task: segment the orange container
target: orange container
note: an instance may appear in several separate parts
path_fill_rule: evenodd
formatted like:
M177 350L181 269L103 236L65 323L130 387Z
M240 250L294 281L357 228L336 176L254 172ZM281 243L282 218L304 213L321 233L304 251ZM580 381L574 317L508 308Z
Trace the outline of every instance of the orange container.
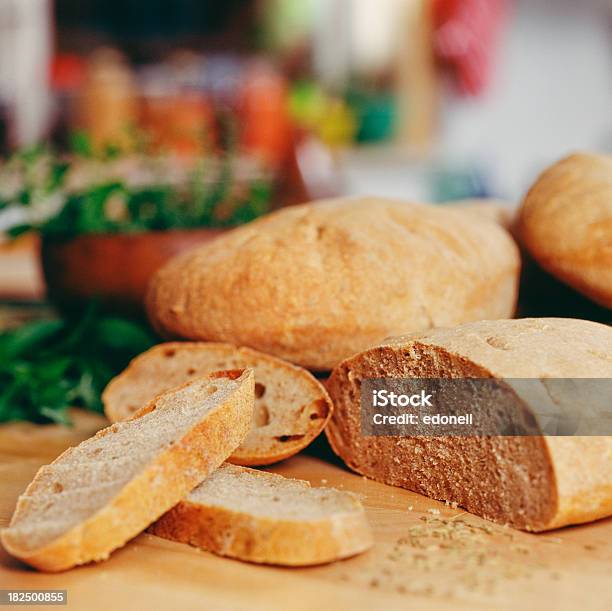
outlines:
M190 156L209 152L215 148L217 139L214 111L206 96L197 92L187 92L173 95L147 97L142 100L141 119L141 126L149 135L153 148L158 151L174 153L183 156Z
M143 300L148 282L152 274L174 255L216 238L224 231L220 229L202 228L203 229L157 231L128 234L96 234L84 235L68 240L43 239L41 252L43 272L49 299L63 309L74 309L95 298L107 309L120 312L143 313Z
M288 88L285 78L267 66L257 66L248 70L240 94L239 114L241 118L240 141L243 150L260 158L270 167L276 169L286 161L291 151L293 140L293 125L289 115Z

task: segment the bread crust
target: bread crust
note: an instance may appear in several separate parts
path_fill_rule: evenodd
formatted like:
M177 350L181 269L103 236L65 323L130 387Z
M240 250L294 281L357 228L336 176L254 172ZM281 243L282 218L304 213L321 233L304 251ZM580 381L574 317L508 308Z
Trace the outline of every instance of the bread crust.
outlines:
M294 455L309 445L324 429L331 415L333 406L325 388L311 373L284 360L244 347L238 347L224 343L192 342L168 342L154 347L133 359L126 369L109 383L102 395L105 413L111 422L124 420L132 416L129 405L139 405L141 392L134 396L134 391L140 387L146 377L146 393L167 390L163 376L164 361L172 360L168 366L172 367L178 358L189 360L190 366L181 379L186 380L191 375L202 375L206 373L199 365L203 358L219 362L230 362L232 367L254 369L256 388L266 381L258 372L267 367L282 373L286 380L300 397L300 401L290 405L291 397L286 398L286 408L295 410L293 428L269 431L268 438L264 437L265 428L255 427L228 460L233 463L248 466L260 466L274 463ZM260 402L262 408L266 409L267 397L255 397L256 412ZM177 384L176 372L172 371L168 388ZM160 369L153 378L151 371L153 367ZM275 410L268 406L272 419ZM285 423L288 414L283 414Z
M213 553L255 563L290 566L306 566L326 563L356 555L369 549L373 543L372 535L360 502L355 496L353 512L339 513L324 519L303 521L257 516L223 507L192 502L188 497L150 526L149 532L164 538L189 544ZM264 478L270 474L248 469L252 476Z
M520 261L517 246L502 227L477 215L430 206L373 198L322 201L283 209L232 231L213 242L175 258L153 276L146 299L147 312L154 327L166 337L225 342L248 346L317 371L329 370L341 360L394 334L482 319L511 317L515 308Z
M22 549L15 540L11 528L19 523L27 502L27 494L37 486L37 475L20 498L9 527L1 532L2 543L10 554L41 570L51 572L62 571L88 562L106 559L115 550L140 533L152 522L182 499L195 486L222 463L243 440L251 426L254 380L253 372L249 370L243 373L236 391L222 404L212 410L180 439L167 448L137 476L122 488L119 494L94 514L42 548L32 551ZM111 433L116 424L97 432L95 437L99 438ZM158 397L142 410L139 416L154 409ZM53 462L60 462L69 449Z
M359 380L369 377L457 377L546 378L612 377L612 328L597 323L570 319L523 319L503 321L485 321L390 339L381 345L346 360L333 371L327 386L336 409L326 433L334 451L354 470L380 481L409 488L440 499L454 501L480 516L528 530L541 531L612 515L612 437L564 437L432 438L362 437L359 431Z
M525 197L519 214L518 227L520 238L529 252L542 268L602 306L612 309L612 156L578 153L561 160L544 171L538 178Z

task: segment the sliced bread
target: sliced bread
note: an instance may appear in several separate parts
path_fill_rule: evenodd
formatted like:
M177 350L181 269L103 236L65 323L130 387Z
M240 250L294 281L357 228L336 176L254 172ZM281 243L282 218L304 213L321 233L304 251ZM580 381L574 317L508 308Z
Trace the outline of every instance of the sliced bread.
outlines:
M327 385L336 408L326 432L333 449L354 471L389 484L404 487L434 498L458 503L469 511L489 519L528 530L541 531L612 515L612 437L532 436L366 436L361 433L361 383L367 378L499 378L508 380L518 378L612 378L612 327L583 320L542 318L514 320L484 321L390 339L341 363L332 373ZM588 410L589 405L579 402L573 406L575 410ZM515 404L522 410L523 403L518 396Z
M244 439L251 425L253 405L254 379L252 371L223 373L206 378L199 378L181 387L157 397L141 410L134 419L111 425L77 446L67 450L50 465L42 467L19 500L9 527L1 532L2 542L8 553L44 571L59 571L92 561L106 559L113 550L122 546L177 503L227 458Z
M242 445L232 455L230 462L249 466L270 464L295 454L308 445L324 429L332 410L332 405L326 390L308 371L277 358L246 348L238 348L229 344L194 342L175 342L157 345L134 359L126 370L114 379L104 391L103 400L107 417L113 422L131 417L136 410L157 394L199 376L215 370L253 368L255 376L255 404L253 428Z
M311 488L308 482L248 468L225 464L205 480L183 501L168 512L149 528L149 532L164 538L189 544L220 555L258 563L293 566L304 566L324 563L358 554L373 546L372 536L362 505L355 495L329 488Z

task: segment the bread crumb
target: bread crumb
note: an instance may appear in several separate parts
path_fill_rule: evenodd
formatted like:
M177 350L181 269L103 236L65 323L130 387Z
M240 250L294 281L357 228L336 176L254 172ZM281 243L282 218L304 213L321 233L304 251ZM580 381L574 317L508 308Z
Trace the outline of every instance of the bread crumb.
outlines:
M454 516L450 518L441 516L440 511L434 508L417 517L419 522L407 527L404 533L383 550L376 563L363 574L354 578L365 585L398 593L440 597L451 597L464 595L468 593L494 594L505 581L529 579L534 569L534 562L526 566L524 555L532 552L528 545L509 545L502 554L498 548L498 536L508 534L501 526L484 524L480 521ZM546 572L546 577L551 580L551 567L543 564L537 568ZM453 580L440 583L439 575L453 573Z
M408 511L413 511L413 506L411 505L408 506Z

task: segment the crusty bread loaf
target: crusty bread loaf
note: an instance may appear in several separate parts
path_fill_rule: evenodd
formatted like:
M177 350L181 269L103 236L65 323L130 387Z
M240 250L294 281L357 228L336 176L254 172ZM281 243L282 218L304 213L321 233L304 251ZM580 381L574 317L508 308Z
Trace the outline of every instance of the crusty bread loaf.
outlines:
M520 237L526 248L542 268L601 305L612 309L612 156L581 153L565 158L544 171L526 195L519 214L518 229Z
M434 498L454 502L483 517L525 529L539 531L592 520L612 514L612 437L544 437L540 436L502 437L385 437L360 435L360 388L362 379L379 377L490 378L612 378L612 328L587 321L551 318L476 322L393 339L344 361L332 373L327 386L336 407L326 432L334 450L353 470L389 484L405 487Z
M196 342L175 342L158 345L134 359L126 370L109 383L103 394L106 415L112 421L123 420L132 416L135 410L156 395L193 378L216 370L253 368L255 377L255 397L254 426L243 443L232 455L231 462L244 465L264 465L279 461L297 453L309 444L324 428L331 414L332 405L326 390L308 371L279 359L247 348L240 348L227 344Z
M520 260L514 242L502 228L474 214L445 210L438 207L370 198L333 200L286 208L234 230L216 240L172 260L155 274L148 289L147 310L153 325L165 336L227 342L248 346L315 370L328 370L343 359L391 335L486 318L504 318L514 314Z
M105 428L93 437L66 451L50 465L42 467L19 500L9 527L2 531L2 542L9 553L42 570L58 571L91 561L105 559L114 550L123 545L178 502L230 455L246 436L252 421L254 379L251 370L241 373L223 372L230 377L199 378L173 391L160 395L143 408L136 418Z
M149 528L149 532L171 540L187 543L217 554L251 562L293 566L304 566L324 563L358 554L371 547L373 540L361 503L353 494L328 488L311 488L308 482L248 468L225 464L205 480L183 501L168 512Z

